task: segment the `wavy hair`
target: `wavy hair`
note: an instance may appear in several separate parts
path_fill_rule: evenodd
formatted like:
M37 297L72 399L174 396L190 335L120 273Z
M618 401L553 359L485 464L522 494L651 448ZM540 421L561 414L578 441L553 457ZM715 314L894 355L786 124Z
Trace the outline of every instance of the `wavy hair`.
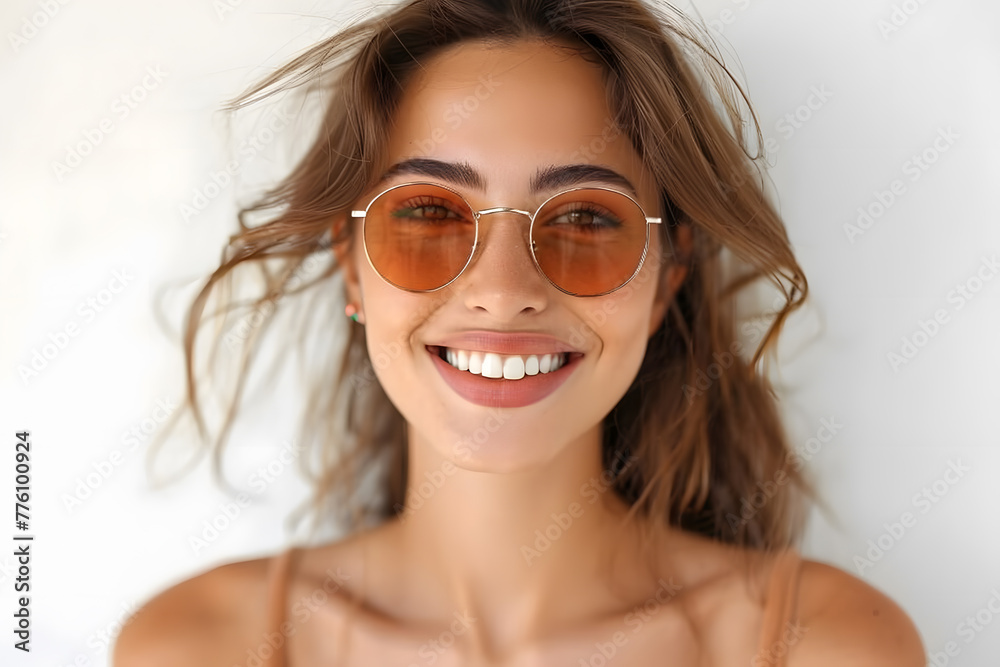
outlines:
M600 65L616 132L628 139L658 183L667 224L655 226L667 248L673 247L678 225L689 225L694 246L685 258L667 253L662 262L684 262L689 270L660 327L652 335L636 379L603 422L603 458L615 492L631 506L630 516L680 527L726 543L767 551L793 544L802 532L805 496L816 497L782 427L775 394L761 362L791 312L806 299L807 281L793 254L784 225L763 190L760 126L743 89L729 72L705 30L668 5L632 0L411 0L386 7L317 44L246 91L227 107L231 112L291 89L326 95L315 138L288 176L239 214L239 230L231 238L220 263L191 304L184 330L187 406L213 455L215 472L240 406L247 374L268 324L292 299L310 293L343 309L344 295L331 245L352 242L353 225L333 226L377 179L393 114L407 83L423 60L452 45L474 39L501 46L525 38L572 46L582 57ZM343 327L342 347L325 362L310 362L311 383L302 423L301 441L309 455L300 458L302 470L314 487L308 504L317 523L331 511L349 531L399 515L407 492L406 423L376 380L361 325L317 308L310 310L329 347L331 327ZM231 318L249 306L260 322L240 341L241 367L221 425L213 437L205 422L195 356L197 332L210 316ZM737 335L736 295L761 278L776 286L782 300L751 354ZM259 291L249 303L229 298L228 281L248 267L260 269ZM320 276L303 281L303 267L321 262ZM208 303L220 305L209 315Z

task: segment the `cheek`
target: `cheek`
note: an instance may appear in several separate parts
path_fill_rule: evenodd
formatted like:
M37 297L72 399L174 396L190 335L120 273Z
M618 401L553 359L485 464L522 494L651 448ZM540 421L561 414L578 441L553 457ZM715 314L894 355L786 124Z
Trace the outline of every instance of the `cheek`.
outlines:
M615 370L630 376L627 384L631 384L631 380L638 371L645 353L647 341L645 334L648 322L648 309L631 309L627 311L619 311L618 316L610 318L604 336L608 351L612 351L617 366Z
M401 413L409 419L427 409L427 394L421 390L428 379L421 374L433 369L425 349L419 344L421 327L430 319L447 296L437 294L417 294L398 289L386 283L368 267L368 272L362 272L362 288L365 301L365 332L367 349L376 377L389 398Z
M623 392L634 378L644 358L648 343L650 324L652 320L659 270L654 261L650 271L642 271L619 291L603 299L591 307L589 315L592 321L601 325L595 329L605 348L605 352L611 355L621 367L612 370L628 376Z
M399 290L388 284L377 275L368 263L362 249L359 261L359 285L365 321L364 332L368 354L376 376L383 388L389 393L391 387L398 383L401 365L397 363L403 356L408 354L409 336L402 314L408 312L406 304L408 293Z
M598 362L602 378L599 382L623 394L637 373L645 353L655 285L652 280L641 281L641 274L617 292L598 299L587 305L582 314L594 337L591 347L593 352L599 356Z
M601 338L628 343L642 343L640 332L645 332L652 314L654 299L656 292L659 263L650 261L631 281L617 291L607 296L593 299L584 307L585 319Z

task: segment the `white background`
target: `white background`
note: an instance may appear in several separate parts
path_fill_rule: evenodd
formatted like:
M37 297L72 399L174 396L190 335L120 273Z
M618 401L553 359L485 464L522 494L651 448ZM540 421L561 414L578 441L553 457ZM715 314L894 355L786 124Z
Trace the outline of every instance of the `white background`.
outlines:
M32 440L33 638L30 658L11 648L12 638L4 628L0 663L33 665L106 664L106 644L99 638L158 590L220 563L274 553L289 541L281 520L305 495L305 484L290 467L208 546L196 551L189 542L228 498L210 480L207 460L178 484L153 492L143 471L147 440L129 451L123 434L134 428L159 429L157 403L180 402L181 360L177 331L193 286L214 267L252 184L287 164L289 131L250 156L240 145L265 125L259 119L230 129L217 108L271 68L350 20L355 12L341 3L233 0L231 12L208 0L49 2L6 0L0 14L0 302L0 434L5 442L0 467L12 472L14 432L29 428ZM792 322L782 344L778 382L794 446L803 447L828 419L843 425L810 456L809 468L837 517L813 516L803 552L860 576L895 599L913 617L931 654L953 640L959 651L947 664L985 666L1000 653L1000 619L984 608L1000 590L1000 335L1000 278L983 262L1000 255L999 201L1000 10L988 0L871 1L705 0L694 3L744 78L771 147L771 177L796 252L810 282L812 304ZM239 484L292 440L301 396L293 389L252 397L254 412L229 446L229 479ZM14 606L12 547L0 549L0 605L7 629ZM64 499L118 450L123 456L90 496L70 510ZM894 199L852 243L844 229L886 194L900 180ZM69 172L56 173L72 148L88 141L107 118L111 129ZM232 159L240 159L240 182L212 191L212 175ZM62 339L36 375L21 377L35 353ZM207 191L216 193L204 209L186 219L180 208ZM893 368L888 353L903 354L903 338L921 343L913 357ZM13 473L4 471L0 496L13 513ZM857 564L880 539L889 551L868 566ZM897 539L887 531L906 511L916 519ZM914 336L939 310L946 317L931 336ZM993 622L974 633L959 625L977 613ZM929 505L913 498L936 483L942 495ZM969 468L954 484L942 481L951 464ZM916 173L910 160L927 151L934 164ZM940 131L955 136L944 151L933 148ZM106 300L99 314L80 308L90 298ZM959 307L958 285L979 290ZM825 102L807 107L813 90L827 90Z

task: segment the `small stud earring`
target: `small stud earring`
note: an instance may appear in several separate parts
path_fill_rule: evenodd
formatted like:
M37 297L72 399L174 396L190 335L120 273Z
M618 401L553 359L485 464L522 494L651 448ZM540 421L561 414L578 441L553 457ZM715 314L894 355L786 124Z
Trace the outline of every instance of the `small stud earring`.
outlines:
M345 309L345 315L347 316L355 322L359 322L358 309L352 304L348 304Z

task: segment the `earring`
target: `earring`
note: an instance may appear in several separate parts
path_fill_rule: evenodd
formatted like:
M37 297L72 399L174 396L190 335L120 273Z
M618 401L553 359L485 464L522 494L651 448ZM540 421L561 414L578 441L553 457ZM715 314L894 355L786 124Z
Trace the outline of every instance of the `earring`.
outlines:
M359 318L358 309L352 304L348 304L345 309L345 315L347 316L355 322L359 322Z

